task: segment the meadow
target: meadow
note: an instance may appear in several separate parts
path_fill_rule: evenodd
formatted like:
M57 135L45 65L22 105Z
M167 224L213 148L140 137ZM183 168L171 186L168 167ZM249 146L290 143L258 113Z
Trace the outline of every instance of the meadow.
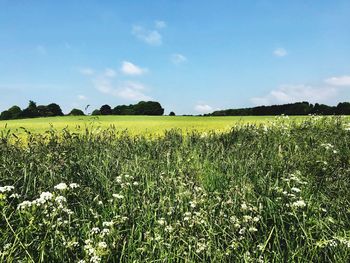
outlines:
M294 120L287 117L250 118L251 123L239 118L207 118L205 122L199 117L161 117L162 125L157 121L159 117L134 117L145 119L144 123L133 122L118 116L118 122L111 126L107 116L85 128L86 118L75 117L50 119L54 128L47 129L48 120L37 119L9 122L2 130L0 140L0 262L256 262L350 262L350 127L348 119L341 117L310 117ZM18 130L26 139L26 145L12 133L21 126L32 131ZM175 127L180 129L167 130L163 127ZM79 132L75 132L76 125L80 125ZM67 125L75 129L62 129ZM154 131L152 138L146 135Z
M129 134L138 135L162 135L166 130L175 129L181 129L184 133L194 131L203 132L214 131L229 131L233 125L244 123L265 123L270 120L274 120L276 117L268 116L246 116L242 117L238 116L226 117L209 117L187 116L66 116L62 117L52 117L14 120L0 121L0 131L10 130L16 134L24 133L25 130L36 133L44 133L52 127L57 130L68 129L72 132L82 132L87 128L104 129L112 127L118 131L123 131L127 130ZM307 117L294 117L292 118L302 119Z

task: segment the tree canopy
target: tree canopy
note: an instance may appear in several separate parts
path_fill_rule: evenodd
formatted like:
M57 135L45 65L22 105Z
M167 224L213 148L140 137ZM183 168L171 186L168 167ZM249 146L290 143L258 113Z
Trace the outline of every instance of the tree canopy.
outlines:
M299 102L287 104L266 106L261 106L250 108L231 109L216 111L210 114L206 114L209 116L257 116L280 115L307 115L311 114L324 115L350 115L350 103L346 102L340 103L336 106L330 106L323 104L311 104L307 102Z

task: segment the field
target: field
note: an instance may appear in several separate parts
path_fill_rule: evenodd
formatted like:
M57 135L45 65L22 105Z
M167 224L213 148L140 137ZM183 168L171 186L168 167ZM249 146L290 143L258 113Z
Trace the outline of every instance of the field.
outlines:
M112 127L118 131L128 130L129 134L137 135L141 134L146 135L152 135L163 134L165 130L175 129L179 129L185 132L195 130L200 132L213 130L218 131L228 131L234 125L241 123L265 123L270 120L276 119L270 116L264 117L247 116L243 117L236 116L232 117L207 117L177 116L173 117L167 116L90 116L77 117L66 116L64 117L38 118L32 119L15 120L5 121L0 121L0 131L9 129L17 134L25 132L21 127L31 132L38 133L45 133L51 126L59 131L67 127L71 131L84 131L86 127L91 128L99 128L104 129ZM301 120L304 117L293 117Z
M126 117L106 117L95 120L85 129L87 118L38 119L9 122L0 137L0 262L259 262L350 262L350 127L347 119L340 117L310 117L294 120L287 118L219 118L163 117L134 117L143 119L135 122ZM29 144L24 145L12 135L20 125L33 132L19 131ZM55 128L45 132L51 122ZM115 122L115 127L110 127L110 118ZM98 126L102 127L98 133L92 132ZM69 129L58 131L67 124ZM76 133L75 125L82 126ZM173 127L179 130L163 131ZM209 130L223 131L218 134ZM130 131L118 132L126 128Z

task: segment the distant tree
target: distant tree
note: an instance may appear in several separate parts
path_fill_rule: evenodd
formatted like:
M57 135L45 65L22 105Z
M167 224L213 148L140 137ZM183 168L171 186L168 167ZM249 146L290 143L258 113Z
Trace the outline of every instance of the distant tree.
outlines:
M39 114L36 103L35 102L30 100L29 103L28 107L21 112L21 117L24 118L31 118L38 117L39 115Z
M106 105L101 106L100 110L100 114L103 115L110 115L112 114L112 110L110 106L106 104Z
M12 107L8 109L9 114L11 115L11 119L16 119L20 118L21 112L22 112L21 108L15 105L13 106Z
M6 111L1 112L0 117L1 120L7 120L11 119L12 115L11 114L8 110L4 110Z
M92 115L101 115L101 114L99 109L95 109L91 114Z
M344 103L339 103L337 106L337 114L342 115L350 115L350 103L348 102L342 102Z
M43 117L51 116L49 112L49 110L47 106L43 105L41 105L37 106L37 108L38 116Z
M75 109L72 109L70 113L67 115L76 116L83 116L85 115L83 111L79 109L73 108Z
M62 111L62 110L59 105L55 103L52 103L48 105L47 106L49 116L62 116L64 115Z
M169 114L169 116L175 116L176 115L172 110Z
M164 110L161 106L159 102L150 101L144 102L146 101L140 101L140 102L133 106L135 114L136 115L162 115L164 114Z

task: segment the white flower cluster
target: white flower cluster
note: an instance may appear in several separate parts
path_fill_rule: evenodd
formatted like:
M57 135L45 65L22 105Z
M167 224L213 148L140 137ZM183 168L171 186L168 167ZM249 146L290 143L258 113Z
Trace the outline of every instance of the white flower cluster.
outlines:
M0 187L0 193L12 192L10 191L14 190L14 186L2 186L4 187Z

